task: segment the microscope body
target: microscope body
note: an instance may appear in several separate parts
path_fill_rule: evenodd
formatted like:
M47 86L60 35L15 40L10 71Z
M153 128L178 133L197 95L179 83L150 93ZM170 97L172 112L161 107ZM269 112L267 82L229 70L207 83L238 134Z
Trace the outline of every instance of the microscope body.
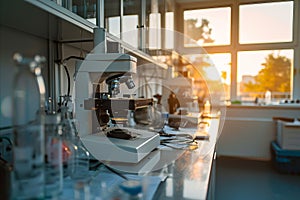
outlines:
M79 132L83 135L91 134L95 132L95 127L104 125L103 122L97 122L97 114L96 109L99 110L99 114L103 115L108 103L105 98L97 98L99 94L96 89L99 85L111 77L122 76L125 74L130 74L136 73L136 58L126 54L111 53L111 54L88 54L85 60L76 62L75 94L75 113L76 117L80 123ZM108 94L106 98L110 98Z
M132 139L128 140L113 138L108 138L105 129L110 128L111 122L117 119L123 119L127 120L127 116L129 112L134 113L136 109L152 106L154 100L141 98L118 98L114 97L120 92L120 84L125 83L130 90L134 85L131 75L136 73L136 58L126 54L111 53L107 54L89 54L84 61L77 61L76 66L75 93L75 115L79 124L79 135L84 145L93 155L96 159L112 162L138 163L155 149L160 143L160 139L158 134L153 132L143 130L139 130L129 127L122 127L124 130L132 132L136 137ZM102 91L103 83L107 85L109 91Z

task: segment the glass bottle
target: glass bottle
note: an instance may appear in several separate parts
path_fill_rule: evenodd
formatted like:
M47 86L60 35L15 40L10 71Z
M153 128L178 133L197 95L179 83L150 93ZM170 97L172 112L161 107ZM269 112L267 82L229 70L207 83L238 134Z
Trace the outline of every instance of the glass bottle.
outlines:
M61 126L61 116L57 114L53 113L46 115L45 123L45 194L47 198L56 198L62 193L63 187L63 179L62 158L62 144L61 135L62 131Z
M66 108L62 108L62 117L63 115L62 124L62 134L64 149L64 153L63 157L64 163L64 176L70 176L73 180L86 179L88 178L89 168L89 160L90 156L89 153L82 144L77 132L76 123L74 119L72 119L70 111L69 113Z
M14 82L13 105L13 169L13 199L44 199L44 114L45 92L45 87L43 79L41 75L41 57L37 56L33 59L24 58L19 54L15 54L14 59L17 63L19 65L18 72L15 77Z
M73 180L74 192L74 199L77 200L86 199L90 199L90 188L89 183L90 179L89 170L89 161L90 157L89 153L82 144L78 134L76 124L74 119L72 119L71 114L67 109L67 107L61 108L63 117L62 122L62 128L63 146L63 150L64 176L69 176Z
M271 91L267 90L265 93L265 103L266 105L270 105L272 101L271 96Z
M210 100L207 100L204 105L204 107L203 114L208 115L210 114L211 110L211 105L209 101Z

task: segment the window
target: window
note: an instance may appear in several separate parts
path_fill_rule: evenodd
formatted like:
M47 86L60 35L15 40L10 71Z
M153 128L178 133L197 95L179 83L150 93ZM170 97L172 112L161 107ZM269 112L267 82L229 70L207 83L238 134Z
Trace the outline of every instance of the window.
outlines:
M184 43L185 47L194 46L196 41L197 45L205 46L214 45L226 45L230 44L230 14L231 10L230 7L226 7L222 8L215 8L192 10L184 11L184 34L192 40L185 40Z
M172 12L166 12L165 21L165 48L168 49L173 49L174 47L174 13Z
M240 21L239 36L240 36L239 40L241 44L252 43L282 42L288 42L292 41L293 19L293 2L277 2L256 4L244 5L240 5L240 16L239 23Z
M278 102L283 99L292 98L299 98L300 93L300 89L294 86L300 81L296 73L298 73L300 64L294 57L300 49L296 44L299 36L300 27L294 25L298 24L299 16L299 1L284 1L244 0L240 1L230 0L225 2L217 1L204 1L199 4L199 9L196 4L190 5L183 5L182 15L183 19L182 26L182 30L189 39L185 39L182 46L187 53L194 56L203 47L210 57L218 71L226 91L226 98L233 101L237 100L254 103L254 99L262 98L266 90L271 90L273 103Z
M184 58L191 64L189 69L189 64L185 67L191 72L191 76L194 78L196 91L193 92L199 97L199 94L196 93L203 90L203 80L209 86L214 86L216 82L220 83L221 82L224 87L225 96L223 100L229 99L230 95L230 90L229 86L230 84L231 68L230 70L231 57L229 53L218 53L214 54L195 54L185 55ZM215 92L224 92L222 91L216 91L219 89L215 89L214 93ZM214 91L211 90L210 93ZM213 88L208 88L211 89Z
M136 27L138 23L138 15L125 15L124 17L123 15L122 26L122 34L120 34L121 30L120 32L121 26L120 27L121 19L119 16L107 18L107 28L108 32L114 35L119 38L122 37L122 40L134 47L137 48L138 46L138 31Z
M138 15L124 15L122 23L122 40L123 40L129 44L136 48L138 48L138 31L137 27L138 21Z
M139 35L137 27L140 23L139 21L139 17L141 14L141 1L137 0L132 0L122 1L123 5L121 9L121 1L115 1L105 0L104 5L105 28L106 28L108 32L119 38L133 47L138 48L139 39Z
M282 99L286 99L291 97L291 77L293 62L293 50L265 50L263 51L246 51L238 52L238 94L242 101L253 101L257 98L263 98L265 93L267 90L271 91L273 102Z
M230 92L231 74L231 54L229 53L217 53L213 54L209 54L210 57L213 62L215 67L218 71L220 77L224 87L225 93L225 99L228 100L230 99Z
M120 37L120 17L109 17L107 20L107 26L108 32L118 37Z
M138 46L138 39L137 41L138 35L138 29L137 31L136 26L138 23L138 15L125 15L124 17L123 15L122 26L122 34L120 34L121 30L120 32L121 26L120 27L121 19L119 16L113 17L109 17L107 20L107 28L108 32L114 35L119 38L122 37L122 40L134 47L137 48Z
M161 14L159 13L150 13L149 18L149 49L160 49L161 47Z

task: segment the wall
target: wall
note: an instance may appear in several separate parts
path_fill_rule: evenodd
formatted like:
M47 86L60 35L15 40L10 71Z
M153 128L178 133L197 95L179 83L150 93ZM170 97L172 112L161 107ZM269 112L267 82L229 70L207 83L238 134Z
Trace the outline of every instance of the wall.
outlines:
M86 20L77 21L69 17L63 13L54 12L56 8L44 7L42 9L23 0L0 1L0 112L0 130L12 126L12 121L10 115L10 107L14 76L17 71L17 68L12 59L12 55L17 51L27 57L33 57L38 54L46 57L47 61L42 70L43 75L46 85L46 99L50 96L56 100L61 94L65 94L66 89L60 89L60 85L64 88L66 88L66 80L63 68L56 68L54 61L58 59L62 59L70 55L78 55L83 51L91 50L90 42L83 42L73 43L74 40L80 41L83 40L92 41L92 35L91 31L94 25L87 23L88 25L84 24ZM74 71L73 60L68 65L71 71L71 77ZM69 47L66 41L70 41L74 45ZM59 76L64 77L61 85L60 80Z
M48 29L44 30L46 25L41 25L46 16L42 13L41 13L33 19L32 15L36 13L35 9L21 1L11 0L13 1L1 1L0 8L1 17L0 30L0 103L1 107L0 118L0 128L8 127L12 125L10 109L11 98L13 90L13 84L14 76L17 71L17 68L12 59L13 53L18 52L28 57L32 57L37 54L48 57L48 42L44 36ZM47 75L47 66L44 67L43 72L46 82L48 81ZM34 30L40 25L40 31L34 32ZM31 27L38 26L35 28Z

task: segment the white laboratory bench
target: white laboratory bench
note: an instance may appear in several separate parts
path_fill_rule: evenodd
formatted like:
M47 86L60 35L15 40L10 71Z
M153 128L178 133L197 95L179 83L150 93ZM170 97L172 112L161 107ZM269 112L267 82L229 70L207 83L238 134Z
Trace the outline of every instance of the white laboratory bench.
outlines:
M144 194L143 199L160 199L164 200L173 199L181 199L179 200L192 199L214 199L214 186L215 150L216 143L219 127L219 119L208 119L209 125L210 125L208 129L209 136L209 140L198 140L198 148L195 150L180 150L162 146L155 150L159 152L159 161L155 164L150 172L139 174L134 174L122 173L123 175L132 179L139 179L145 182L145 179L149 187ZM113 199L110 195L116 194L110 190L125 179L108 170L102 165L98 169L90 174L95 178L89 183L90 197L89 199ZM64 182L64 193L62 199L69 199L75 196L74 186L68 177ZM179 128L178 133L194 133L195 129L187 128ZM103 187L103 183L105 179L107 189Z
M198 140L198 148L195 150L177 150L167 147L160 147L155 151L159 151L159 159L155 164L150 172L141 174L130 174L126 173L122 175L136 179L148 180L149 188L143 199L161 199L165 200L172 199L178 199L182 200L189 199L214 199L214 170L215 149L219 128L219 119L215 119L206 119L209 124L208 128L209 138L208 140ZM88 195L76 199L87 199L91 200L106 199L110 199L105 195L108 195L108 189L114 187L123 180L120 176L108 170L102 165L95 170L91 171L88 186ZM75 199L74 183L68 176L64 180L64 188L63 193L58 199L64 200L67 199ZM187 128L179 128L178 133L195 133L197 129ZM106 182L106 188L103 188L104 179ZM86 189L82 188L81 192Z
M139 178L143 180L151 180L150 185L152 185L145 195L143 199L152 199L159 200L178 199L182 200L189 199L201 200L208 199L213 199L214 195L214 170L215 148L219 127L219 119L207 119L210 125L208 129L209 136L209 140L198 140L198 148L195 150L177 150L167 147L160 147L155 151L159 151L159 161L155 164L150 172L137 175L122 173L125 176L132 176L135 178ZM108 192L104 190L101 195L99 191L100 190L101 179L107 178L111 181L106 184L115 184L119 181L122 181L120 177L116 177L116 174L105 169L101 164L99 173L96 173L97 178L93 181L92 181L90 186L93 198L91 199L101 199L104 194ZM185 128L180 128L178 133L195 133L195 129ZM70 184L65 185L65 190L70 190ZM67 199L66 194L63 199Z

